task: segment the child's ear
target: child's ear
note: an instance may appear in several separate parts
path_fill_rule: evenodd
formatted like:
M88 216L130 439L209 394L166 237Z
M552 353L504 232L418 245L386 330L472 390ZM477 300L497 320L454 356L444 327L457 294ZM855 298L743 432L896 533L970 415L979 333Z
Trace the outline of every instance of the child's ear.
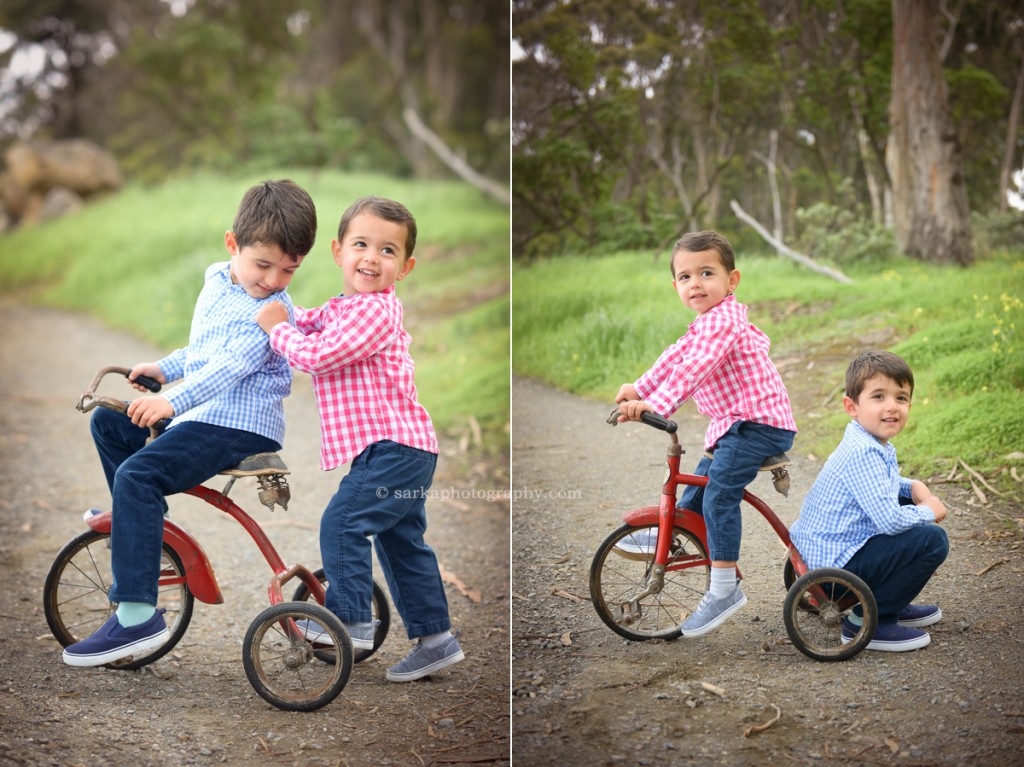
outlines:
M337 238L331 240L331 248L334 261L339 267L342 266L342 253L341 244Z
M228 252L231 256L237 255L239 250L235 236L232 231L228 230L225 234L225 245Z
M396 281L404 279L414 268L416 261L415 256L409 256L406 260L402 268L396 277Z
M729 276L728 284L729 288L728 293L734 293L740 281L741 276L739 270L734 269Z
M844 396L843 401L844 411L852 418L856 419L858 412L858 408L856 402L848 396Z

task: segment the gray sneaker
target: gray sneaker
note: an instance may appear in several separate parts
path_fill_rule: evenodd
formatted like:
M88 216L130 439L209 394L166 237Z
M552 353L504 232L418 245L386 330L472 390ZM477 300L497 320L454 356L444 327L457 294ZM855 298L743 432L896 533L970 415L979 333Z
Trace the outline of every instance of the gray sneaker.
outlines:
M645 560L655 556L658 530L655 526L650 528L642 528L624 537L617 542L614 548L617 554L628 559Z
M728 596L722 599L716 599L709 591L704 595L694 613L689 616L680 627L683 637L694 637L706 634L718 627L729 617L745 605L748 601L738 585L735 590Z
M389 668L386 673L387 680L395 682L407 682L419 679L439 670L443 669L463 660L465 656L457 640L458 631L445 642L437 646L427 647L418 641L405 658L397 664Z
M343 623L350 636L353 649L373 650L375 631L380 624L380 620L374 620L371 625L361 626L347 623ZM316 644L333 646L334 642L329 633L325 631L323 627L314 620L300 619L295 621L297 628L302 631L306 640Z

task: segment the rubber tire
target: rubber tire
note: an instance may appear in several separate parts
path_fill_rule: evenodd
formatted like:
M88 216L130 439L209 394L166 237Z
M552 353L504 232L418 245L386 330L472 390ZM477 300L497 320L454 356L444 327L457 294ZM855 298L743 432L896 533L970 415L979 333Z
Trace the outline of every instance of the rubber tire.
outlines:
M89 529L67 543L57 555L49 570L44 584L43 601L44 613L51 632L63 648L89 637L115 610L107 597L114 578L110 570L109 535ZM152 663L167 654L185 634L191 620L195 599L184 580L175 587L180 591L179 608L168 625L169 635L164 644L140 657L135 656L111 663L105 667L121 670L134 670ZM165 542L162 553L169 561L174 571L175 579L184 578L184 568L179 555ZM98 616L87 623L72 618L62 606L70 604L81 610L87 608ZM62 579L69 566L82 577L75 586ZM91 592L83 592L90 584L93 588ZM89 555L82 558L87 549ZM86 626L87 632L79 631Z
M871 590L861 578L851 572L837 568L818 568L808 572L796 580L787 593L783 609L783 617L787 632L794 646L807 657L824 662L844 661L854 657L867 647L874 635L878 622L877 606ZM840 625L829 626L825 621L834 620L849 612L857 602L862 605L863 617L861 629L852 642L842 643ZM837 583L843 587L843 597L837 602L830 596L822 605L814 606L807 598L808 590L832 583L831 596ZM817 632L812 637L811 629Z
M243 641L243 664L246 675L254 689L264 700L285 711L314 711L333 701L344 688L347 683L354 665L351 640L342 622L326 609L314 602L287 602L271 606L260 613L249 626ZM297 679L302 669L318 662L312 644L297 638L291 638L288 651L282 656L279 647L274 650L274 662L282 663L272 668L263 664L262 642L269 633L276 632L279 643L289 638L281 624L286 620L313 620L329 633L334 643L334 663L319 663L324 670L330 670L326 682L318 685L310 692L308 678L298 685L301 692L297 694L288 693L282 686L273 684L271 678L280 672L289 680ZM297 665L292 669L285 658L296 658Z
M628 596L622 589L631 587L636 594L644 587L652 562L618 555L614 551L617 543L632 534L657 525L636 526L624 525L611 533L602 543L595 554L591 565L589 583L592 602L601 620L614 632L632 641L648 641L654 639L673 640L681 635L679 626L697 605L708 588L710 576L710 564L704 544L693 532L674 526L674 539L680 536L685 540L684 549L687 555L705 561L705 565L667 573L662 594L647 596L642 604L640 624L625 624L615 618L620 601L609 604L603 590L613 574L623 579L621 585L614 588L617 595ZM666 595L672 597L671 610L666 605ZM683 584L682 579L693 573L689 583ZM646 629L649 619L653 619L653 623Z

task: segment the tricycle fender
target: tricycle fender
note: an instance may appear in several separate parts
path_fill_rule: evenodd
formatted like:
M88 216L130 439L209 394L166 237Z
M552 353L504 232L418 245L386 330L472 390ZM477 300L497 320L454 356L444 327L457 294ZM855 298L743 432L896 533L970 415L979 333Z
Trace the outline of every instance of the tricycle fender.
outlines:
M186 584L196 599L208 604L222 604L224 600L208 557L194 537L171 520L165 517L163 539L180 557L185 572ZM89 527L99 533L110 534L112 524L112 513L108 511L88 516L85 520Z
M674 525L688 530L696 535L701 542L706 542L706 526L703 516L691 510L676 508L674 516ZM647 506L635 509L624 514L623 521L627 524L634 526L658 525L660 510L658 506Z

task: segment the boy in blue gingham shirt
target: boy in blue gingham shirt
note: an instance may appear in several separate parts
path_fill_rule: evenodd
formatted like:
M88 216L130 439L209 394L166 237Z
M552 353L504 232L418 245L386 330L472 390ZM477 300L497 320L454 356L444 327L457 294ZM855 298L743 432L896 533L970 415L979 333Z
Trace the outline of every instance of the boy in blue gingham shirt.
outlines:
M253 319L261 306L272 301L283 302L292 318L292 304L284 291L305 255L312 249L316 233L316 209L307 193L291 181L267 181L252 188L245 194L225 243L231 261L210 266L195 307L188 345L155 362L135 364L128 376L133 383L140 374L164 383L181 379L182 383L163 394L139 397L129 404L125 415L101 408L93 411L92 433L112 497L111 555L113 583L108 596L118 608L93 635L64 649L64 663L75 666L98 666L161 646L169 636L162 613L156 609L166 496L187 490L254 454L280 450L284 436L283 398L290 393L291 375L287 362L271 350L267 337ZM166 419L172 419L164 434L147 445L148 427Z
M923 482L901 477L894 446L888 441L901 432L907 422L914 385L913 374L905 361L890 352L866 352L852 361L847 371L844 407L853 420L848 424L843 440L826 463L804 501L800 516L790 530L791 539L809 568L840 567L861 577L871 589L877 603L879 624L867 649L904 652L926 646L931 637L920 629L941 620L942 614L938 606L910 604L948 555L948 538L937 524L945 518L948 510ZM855 608L842 624L843 641L853 640L862 621Z

